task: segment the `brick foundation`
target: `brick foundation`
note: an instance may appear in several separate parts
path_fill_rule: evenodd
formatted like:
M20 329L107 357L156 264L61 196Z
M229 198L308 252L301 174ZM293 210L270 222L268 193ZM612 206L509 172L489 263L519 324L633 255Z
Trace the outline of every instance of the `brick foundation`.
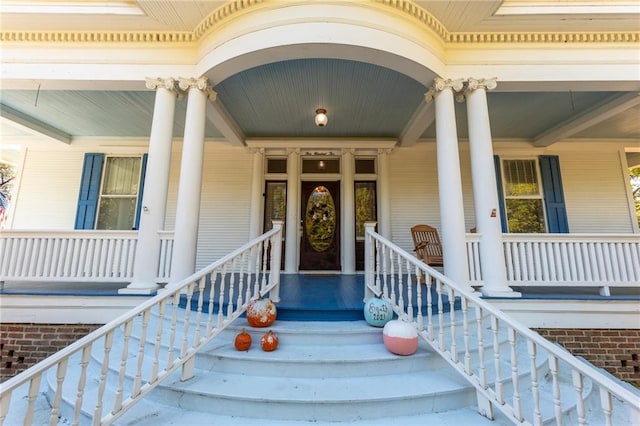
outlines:
M640 330L632 329L535 329L541 335L551 341L561 345L574 355L582 357L596 366L604 369L619 379L640 387Z
M4 381L16 375L100 327L102 325L70 324L21 324L1 323L0 328L0 381Z

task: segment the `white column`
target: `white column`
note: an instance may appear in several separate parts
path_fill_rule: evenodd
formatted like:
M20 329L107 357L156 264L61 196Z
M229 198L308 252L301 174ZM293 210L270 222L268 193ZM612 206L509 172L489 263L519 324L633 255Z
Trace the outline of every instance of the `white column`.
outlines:
M199 220L204 149L205 124L207 100L209 96L213 94L206 78L191 79L180 79L179 85L181 89L188 92L188 96L183 143L175 225L173 255L171 266L171 272L170 285L175 284L195 272Z
M287 200L285 233L285 273L295 273L298 269L298 262L299 230L300 224L299 220L300 200L300 175L299 152L296 150L292 150L288 153L287 168Z
M133 268L133 281L125 288L118 291L122 294L150 294L155 292L158 287L156 283L159 261L161 243L158 231L163 230L166 210L172 144L176 94L176 82L173 78L157 79L147 79L146 84L147 88L156 90L153 118L150 136L144 189L135 258Z
M252 181L251 192L250 215L250 227L249 238L254 239L262 234L263 217L262 214L264 202L263 194L265 189L263 180L264 168L263 150L256 150L253 154Z
M391 229L391 206L390 193L389 154L389 150L379 150L378 155L377 191L378 204L377 202L378 233L385 238L392 240Z
M355 170L353 150L345 149L342 154L342 217L341 221L342 235L342 272L345 274L355 274L355 201L354 188Z
M443 248L444 274L459 284L468 286L469 280L466 247L465 227L459 155L455 113L454 91L462 90L463 84L461 80L446 80L437 78L434 83L434 94L435 100L437 161L441 226L441 240Z
M495 79L484 80L468 79L466 96L474 202L477 231L480 235L480 242L479 251L483 282L482 293L491 296L506 296L519 297L519 293L515 292L507 285L505 263L494 161L486 91L494 89L496 85Z

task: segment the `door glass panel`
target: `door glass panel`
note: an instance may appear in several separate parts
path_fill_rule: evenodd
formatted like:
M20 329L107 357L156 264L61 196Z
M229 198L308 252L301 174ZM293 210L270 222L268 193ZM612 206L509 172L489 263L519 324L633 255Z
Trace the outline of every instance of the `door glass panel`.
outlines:
M368 221L376 221L376 205L375 182L355 182L355 197L356 219L356 240L364 240L364 223Z
M264 233L273 228L272 219L285 220L286 208L286 182L266 182L265 200ZM285 235L284 228L282 235Z
M334 200L329 191L325 186L316 186L307 200L305 212L305 229L307 238L310 245L315 251L320 252L327 250L333 241L336 228L336 212Z

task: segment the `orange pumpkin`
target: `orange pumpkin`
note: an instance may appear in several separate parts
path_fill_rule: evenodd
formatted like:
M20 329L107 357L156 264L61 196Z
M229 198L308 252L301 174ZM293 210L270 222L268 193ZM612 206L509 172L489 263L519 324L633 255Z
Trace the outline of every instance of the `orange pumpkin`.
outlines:
M234 341L234 345L237 351L246 351L251 347L252 341L251 335L247 333L244 327L241 332L237 334Z
M267 327L273 324L276 318L277 312L276 307L272 300L268 298L261 298L263 297L249 301L248 306L247 305L246 317L249 324L253 327Z
M278 339L277 335L270 330L262 336L261 341L261 346L262 350L269 352L269 351L273 351L277 348L278 344Z

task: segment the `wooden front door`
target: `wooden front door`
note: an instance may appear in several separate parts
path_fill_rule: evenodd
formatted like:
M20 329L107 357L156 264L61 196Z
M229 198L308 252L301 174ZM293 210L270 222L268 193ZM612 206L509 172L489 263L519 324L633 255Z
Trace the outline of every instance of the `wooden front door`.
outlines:
M301 223L302 227L300 251L300 270L340 270L340 222L339 218L340 206L339 181L330 181L326 182L302 182L301 201Z

